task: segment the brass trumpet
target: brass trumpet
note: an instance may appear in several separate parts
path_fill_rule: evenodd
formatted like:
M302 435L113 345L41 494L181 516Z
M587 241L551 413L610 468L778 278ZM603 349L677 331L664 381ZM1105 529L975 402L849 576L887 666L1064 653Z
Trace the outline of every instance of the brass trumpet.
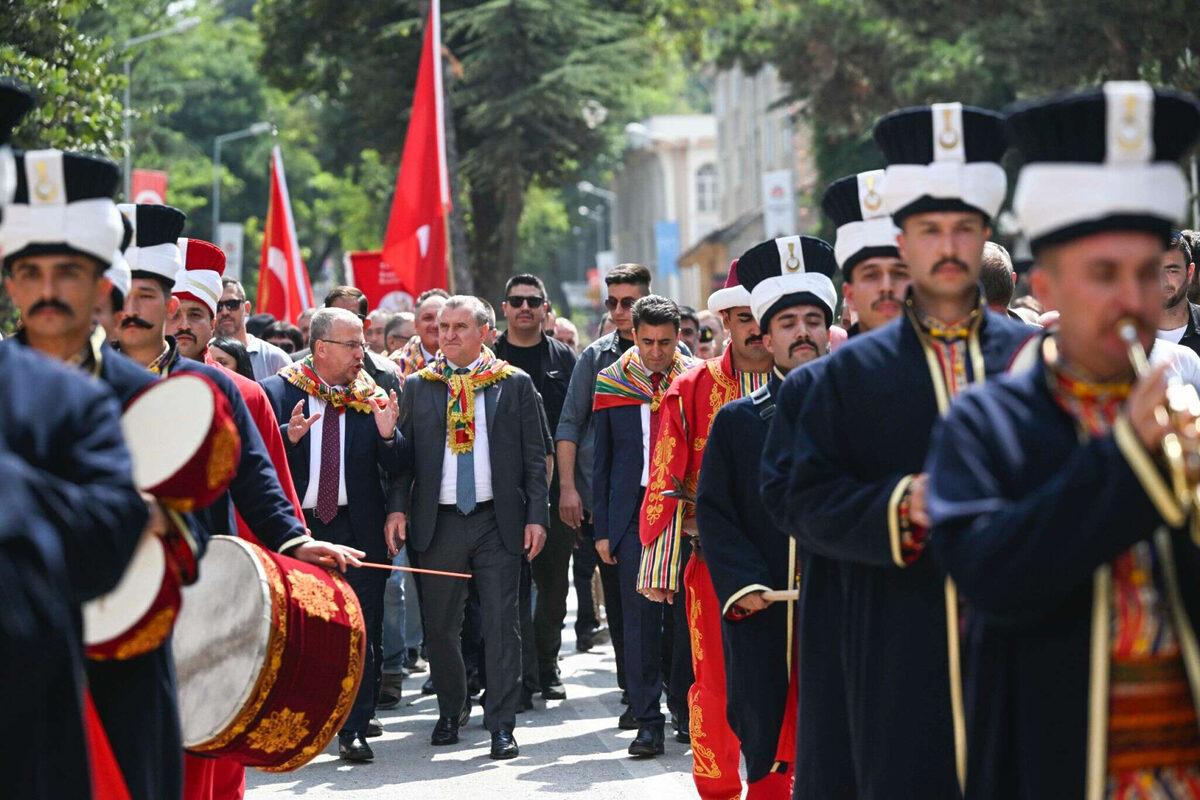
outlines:
M1156 419L1169 430L1162 437L1161 450L1170 474L1172 489L1185 516L1191 509L1200 507L1200 396L1194 386L1176 380L1168 384L1166 405L1156 408ZM1136 322L1124 318L1118 324L1118 334L1127 346L1130 360L1138 377L1144 377L1152 370L1147 354L1139 339Z

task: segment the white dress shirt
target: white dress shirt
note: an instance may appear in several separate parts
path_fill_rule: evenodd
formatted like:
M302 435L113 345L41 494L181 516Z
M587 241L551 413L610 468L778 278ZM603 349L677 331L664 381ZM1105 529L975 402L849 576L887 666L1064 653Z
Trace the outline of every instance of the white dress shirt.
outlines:
M321 451L324 423L326 418L327 404L323 399L309 395L307 417L319 412L321 416L313 423L308 432L309 446L310 474L308 485L302 499L302 508L311 510L316 508L321 466ZM340 443L338 505L343 506L348 504L345 476L346 419L339 419ZM347 410L346 414L353 413Z
M485 391L479 390L474 393L474 406L475 438L472 451L474 468L475 490L476 503L482 503L493 499L486 410ZM457 455L451 452L448 441L444 444L442 473L438 503L444 505L455 505L457 501ZM473 370L482 360L482 355L467 368ZM450 396L447 386L446 395L448 405Z
M1153 367L1165 362L1170 364L1166 373L1169 382L1177 382L1191 385L1200 391L1200 356L1190 348L1166 339L1159 338L1154 344L1148 357L1149 362Z
M640 413L642 436L643 463L640 481L640 486L644 488L648 485L649 471L649 465L651 458L650 425L651 419L651 407L649 403L645 403L640 406Z

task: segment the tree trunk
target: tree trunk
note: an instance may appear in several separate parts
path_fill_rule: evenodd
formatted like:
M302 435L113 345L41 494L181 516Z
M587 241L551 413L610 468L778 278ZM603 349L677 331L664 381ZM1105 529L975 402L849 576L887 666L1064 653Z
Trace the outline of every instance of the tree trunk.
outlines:
M500 300L506 280L516 272L516 258L519 222L523 210L526 188L525 181L514 180L494 190L471 190L474 259L472 264L474 277L474 293L497 305Z

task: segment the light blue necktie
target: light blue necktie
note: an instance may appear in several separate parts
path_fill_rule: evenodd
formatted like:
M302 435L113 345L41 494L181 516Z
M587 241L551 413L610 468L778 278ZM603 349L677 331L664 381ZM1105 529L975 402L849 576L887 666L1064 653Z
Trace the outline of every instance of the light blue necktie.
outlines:
M459 511L464 515L470 514L476 506L476 492L474 472L474 448L472 451L456 454L457 477L456 484L456 505ZM466 374L471 370L463 368L455 369L455 374ZM476 414L482 409L477 408Z

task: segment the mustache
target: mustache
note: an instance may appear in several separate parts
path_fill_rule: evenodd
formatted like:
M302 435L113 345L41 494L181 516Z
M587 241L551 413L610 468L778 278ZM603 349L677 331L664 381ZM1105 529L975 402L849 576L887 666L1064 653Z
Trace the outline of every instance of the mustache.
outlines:
M792 355L802 347L807 346L811 347L815 352L819 352L819 349L815 341L810 338L807 337L797 340L790 345L789 350L789 355Z
M197 338L193 332L189 329L185 327L177 330L174 337L178 340L178 339L185 336L190 338L195 341Z
M121 323L121 329L135 327L147 330L153 330L154 326L139 317L133 316L125 316Z
M43 310L51 309L60 311L70 316L74 316L73 310L64 303L55 299L46 299L37 302L31 307L29 312L30 316L34 315Z
M945 266L956 266L964 271L969 271L967 265L959 259L952 257L939 260L934 266L932 272L935 273Z
M898 304L899 301L891 291L881 294L871 305L872 309L878 309L879 306L886 302Z
M762 343L764 337L760 334L758 335L754 335L747 337L744 344L748 346L752 345Z

